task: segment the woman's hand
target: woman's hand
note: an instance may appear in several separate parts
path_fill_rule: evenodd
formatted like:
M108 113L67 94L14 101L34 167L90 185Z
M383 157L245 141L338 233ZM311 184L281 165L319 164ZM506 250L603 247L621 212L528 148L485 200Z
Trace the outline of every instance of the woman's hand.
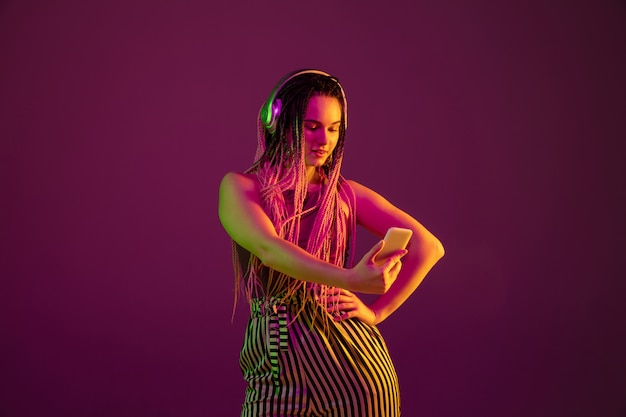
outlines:
M377 265L374 260L384 245L384 241L381 240L366 253L355 267L350 270L350 277L348 281L347 286L350 290L363 293L374 294L384 294L389 289L396 279L402 267L400 260L407 252L405 249L397 251L391 256L381 265Z
M362 302L356 294L344 289L336 288L333 293L330 294L326 297L325 302L328 313L331 314L335 321L342 321L353 318L356 318L367 324L372 326L377 324L376 312Z

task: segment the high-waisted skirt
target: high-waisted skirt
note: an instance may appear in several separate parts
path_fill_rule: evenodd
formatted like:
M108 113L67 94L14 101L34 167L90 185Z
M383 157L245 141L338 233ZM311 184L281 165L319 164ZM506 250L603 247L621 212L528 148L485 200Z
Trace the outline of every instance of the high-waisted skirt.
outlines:
M247 326L244 342L240 356L240 364L244 378L248 383L242 410L242 417L259 416L369 416L400 417L400 401L398 379L385 343L377 328L354 319L337 322L330 320L323 326L319 325L319 315L324 313L318 303L310 302L302 308L268 299L259 299L252 302L252 314Z

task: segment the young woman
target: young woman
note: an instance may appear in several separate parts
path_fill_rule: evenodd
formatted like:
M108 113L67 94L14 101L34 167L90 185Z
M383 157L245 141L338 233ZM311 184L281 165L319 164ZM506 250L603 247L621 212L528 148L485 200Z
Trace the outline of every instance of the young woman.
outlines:
M338 80L319 70L302 70L288 74L281 79L260 111L257 155L254 164L244 173L227 173L220 186L219 214L222 225L233 240L237 294L242 290L250 305L251 312L239 363L248 384L241 416L400 416L399 388L395 370L383 339L375 326L387 318L410 296L444 252L441 243L413 217L393 205L374 191L354 181L344 179L340 173L347 123L347 100ZM398 250L382 262L374 259L385 244L382 240L355 264L352 260L357 223L381 238L391 226L407 228L414 232L406 250ZM370 306L362 302L356 293L380 294Z

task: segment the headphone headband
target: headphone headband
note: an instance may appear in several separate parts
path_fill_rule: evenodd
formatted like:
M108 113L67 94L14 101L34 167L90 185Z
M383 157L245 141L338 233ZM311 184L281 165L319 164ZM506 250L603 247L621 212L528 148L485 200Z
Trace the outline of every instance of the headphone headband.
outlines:
M276 124L282 108L282 103L280 99L276 99L276 97L285 84L294 78L304 74L316 74L326 76L332 79L338 85L341 92L343 103L344 126L347 130L347 102L345 93L337 78L336 78L325 72L313 69L307 69L303 70L296 70L284 76L276 85L272 91L268 99L261 108L259 115L260 120L263 125L269 132L274 133L276 129Z

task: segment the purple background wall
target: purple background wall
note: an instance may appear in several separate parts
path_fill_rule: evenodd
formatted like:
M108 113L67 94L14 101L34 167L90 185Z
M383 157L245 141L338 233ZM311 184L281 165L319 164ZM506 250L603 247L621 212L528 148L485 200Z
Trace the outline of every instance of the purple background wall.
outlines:
M345 175L369 185L423 221L443 240L448 254L407 304L381 326L399 371L405 416L626 416L626 309L624 301L625 197L623 160L626 131L626 5L618 1L388 1L365 6L363 1L320 2L307 6L291 2L123 1L4 1L0 5L0 169L1 173L0 416L185 416L238 415L244 391L237 360L247 310L241 304L231 324L232 284L229 241L217 219L217 186L225 171L246 169L255 152L256 112L278 78L291 69L316 66L339 76L351 101ZM373 240L362 234L363 251Z

